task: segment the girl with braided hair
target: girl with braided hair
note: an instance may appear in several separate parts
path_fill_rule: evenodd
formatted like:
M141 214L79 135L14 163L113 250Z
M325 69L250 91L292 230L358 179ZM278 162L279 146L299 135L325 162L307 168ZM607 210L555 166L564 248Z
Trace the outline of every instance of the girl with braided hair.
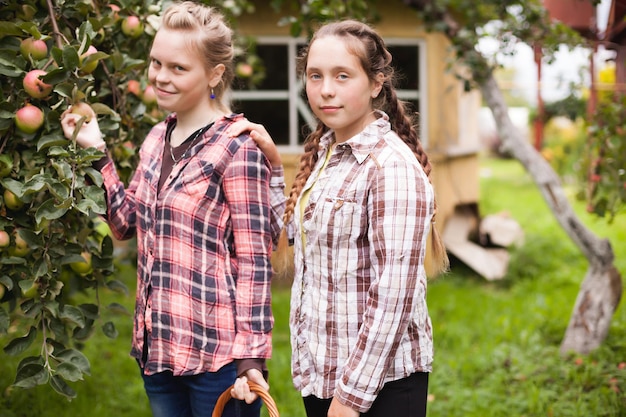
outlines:
M293 239L295 276L292 288L290 322L292 349L292 373L294 385L302 394L307 417L386 416L425 416L429 373L432 369L433 354L432 327L426 304L427 276L424 259L429 256L437 274L448 269L447 253L433 225L436 211L435 195L429 179L431 165L403 103L398 99L393 84L392 58L380 36L370 26L357 21L348 20L326 24L318 30L299 59L299 70L303 76L309 104L319 123L305 142L305 151L285 208L284 218L286 237ZM280 165L278 152L263 127L243 121L230 130L247 129L274 165ZM431 250L426 249L429 234Z

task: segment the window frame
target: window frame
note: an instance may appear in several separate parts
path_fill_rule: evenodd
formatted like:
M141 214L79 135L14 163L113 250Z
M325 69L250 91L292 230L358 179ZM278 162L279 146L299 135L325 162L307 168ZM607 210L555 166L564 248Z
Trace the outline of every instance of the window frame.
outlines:
M276 145L281 153L302 153L303 146L299 144L298 120L299 115L308 123L314 122L315 118L308 105L301 97L301 93L303 86L302 80L297 78L296 67L296 61L300 46L306 45L307 39L303 37L275 36L260 36L256 38L256 45L279 45L287 47L288 83L288 90L231 90L231 99L240 101L255 100L261 101L268 100L286 100L288 105L289 119L288 135L289 145ZM427 86L427 42L420 38L407 38L391 37L383 39L388 46L417 46L418 72L418 90L395 90L400 100L418 100L419 124L420 139L425 147L428 143L428 111L426 103L428 95ZM314 125L310 128L315 129Z

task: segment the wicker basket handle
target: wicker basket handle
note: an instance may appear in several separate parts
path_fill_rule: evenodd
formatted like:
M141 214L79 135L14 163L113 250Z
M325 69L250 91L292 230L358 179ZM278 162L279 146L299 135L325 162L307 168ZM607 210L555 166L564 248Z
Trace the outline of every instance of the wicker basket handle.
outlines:
M269 413L270 417L279 417L279 413L275 403L269 392L264 389L258 384L252 381L247 381L251 391L256 393L263 401ZM212 414L212 417L221 417L224 407L232 397L230 392L234 385L224 391L220 396L217 401Z

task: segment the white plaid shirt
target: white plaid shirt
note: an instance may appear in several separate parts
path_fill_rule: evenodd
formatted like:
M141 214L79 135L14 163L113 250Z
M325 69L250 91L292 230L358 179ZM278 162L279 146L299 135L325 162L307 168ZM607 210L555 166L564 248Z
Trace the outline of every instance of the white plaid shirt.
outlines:
M403 378L417 371L430 373L433 356L432 327L426 304L426 278L423 262L434 206L433 189L423 169L408 146L392 131L386 114L379 112L379 118L358 135L336 146L325 168L320 170L333 139L333 131L329 132L321 139L318 162L302 191L311 188L302 219L298 204L288 228L290 237L294 237L295 275L292 289L290 322L292 349L292 368L294 385L304 396L313 395L320 398L338 397L340 402L362 412L367 411L386 382ZM306 248L300 238L300 232L305 234Z

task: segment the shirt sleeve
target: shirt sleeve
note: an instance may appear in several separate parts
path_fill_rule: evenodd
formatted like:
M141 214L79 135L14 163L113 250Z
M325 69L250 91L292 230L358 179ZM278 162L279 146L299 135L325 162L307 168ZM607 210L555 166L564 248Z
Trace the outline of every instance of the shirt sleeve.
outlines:
M235 261L237 266L236 298L236 331L233 355L234 359L257 358L269 358L271 354L271 332L273 325L273 317L271 309L271 287L272 267L270 261L272 246L270 188L271 166L252 140L246 140L236 153L225 173L223 185L231 216L234 240Z
M372 182L368 204L370 252L372 275L366 306L356 345L350 355L337 384L335 395L341 403L361 412L368 411L384 383L384 378L392 364L401 338L406 334L418 297L425 297L425 291L420 286L425 240L429 230L430 204L424 176L418 171L419 167L403 161L384 164L375 175Z
M275 250L284 225L283 218L285 207L286 197L284 193L285 186L284 179L284 170L282 166L278 167L272 167L270 183L271 220L271 230L273 246Z
M143 174L142 166L140 162L129 183L128 187L125 187L118 174L113 161L109 156L99 161L101 174L103 178L106 195L107 205L106 220L112 232L116 239L121 240L129 239L135 235L136 231L136 212L137 206L135 196L135 192L140 179Z

